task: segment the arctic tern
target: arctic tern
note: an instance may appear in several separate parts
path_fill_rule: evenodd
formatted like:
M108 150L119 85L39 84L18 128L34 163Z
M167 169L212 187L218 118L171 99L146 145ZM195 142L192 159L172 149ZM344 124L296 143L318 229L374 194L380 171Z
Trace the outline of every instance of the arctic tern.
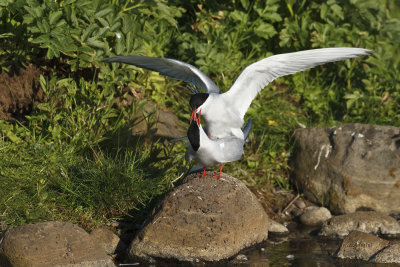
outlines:
M200 118L198 119L194 118L191 123L187 133L190 145L186 152L185 157L187 162L194 160L203 166L203 172L200 177L206 176L206 167L211 167L220 163L220 169L219 174L214 175L215 178L220 178L223 166L223 163L235 161L240 159L243 153L243 149L245 141L247 138L251 128L251 120L248 120L242 132L244 139L233 136L228 136L218 139L210 139L205 132L200 123Z
M190 88L194 94L189 101L192 110L191 121L199 114L203 118L208 136L213 139L223 138L229 136L233 136L244 139L243 133L241 129L244 122L244 116L252 101L264 87L277 78L288 75L327 63L372 54L374 51L368 49L340 47L342 48L327 48L315 49L276 55L265 58L250 65L245 68L231 87L227 92L221 94L219 89L215 83L207 76L197 68L187 63L174 59L139 56L118 56L105 59L104 62L119 62L133 65L158 72L163 75L192 84L194 88ZM206 93L199 93L197 88L202 88Z

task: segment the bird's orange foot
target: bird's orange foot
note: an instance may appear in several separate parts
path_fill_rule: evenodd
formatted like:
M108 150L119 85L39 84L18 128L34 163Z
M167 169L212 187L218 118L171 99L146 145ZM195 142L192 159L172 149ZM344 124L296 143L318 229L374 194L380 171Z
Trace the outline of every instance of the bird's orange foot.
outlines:
M204 167L203 172L200 176L199 174L199 178L201 178L207 175L206 171L206 167L205 169Z
M223 168L223 165L221 164L219 173L212 176L215 178L219 179L221 177L221 173Z
M221 177L221 173L220 173L213 175L214 178L219 179Z

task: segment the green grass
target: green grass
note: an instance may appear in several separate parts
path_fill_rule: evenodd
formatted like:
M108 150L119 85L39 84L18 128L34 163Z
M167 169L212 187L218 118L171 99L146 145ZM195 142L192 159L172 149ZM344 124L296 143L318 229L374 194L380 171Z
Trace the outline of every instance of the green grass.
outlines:
M126 217L137 222L141 222L143 214L153 200L170 189L175 178L176 168L173 173L155 164L161 157L161 153L143 144L138 147L120 148L120 150L109 153L96 149L82 153L76 152L74 146L59 146L52 144L35 144L23 143L15 144L4 140L0 142L0 155L3 160L0 163L0 182L2 186L0 190L0 200L1 220L10 225L19 225L32 222L55 219L76 222L88 228ZM173 157L163 156L164 165L172 164Z

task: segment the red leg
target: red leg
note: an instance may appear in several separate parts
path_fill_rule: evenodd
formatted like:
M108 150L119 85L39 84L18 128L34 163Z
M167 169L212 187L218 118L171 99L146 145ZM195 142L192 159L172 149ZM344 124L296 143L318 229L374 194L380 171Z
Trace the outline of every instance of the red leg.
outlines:
M204 165L203 169L204 167L203 172L200 176L199 174L199 178L201 178L207 175L206 171L206 167Z
M221 173L223 168L223 166L221 163L220 170L219 174L213 175L213 177L219 179L221 177Z

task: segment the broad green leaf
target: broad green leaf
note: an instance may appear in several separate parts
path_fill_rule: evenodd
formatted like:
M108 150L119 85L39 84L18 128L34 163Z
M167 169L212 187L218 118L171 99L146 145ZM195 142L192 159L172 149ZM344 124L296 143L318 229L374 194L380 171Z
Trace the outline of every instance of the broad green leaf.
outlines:
M51 12L49 16L49 21L50 25L52 25L58 22L58 21L61 17L63 14L63 12L61 11L57 11L55 12Z
M101 41L94 38L89 38L87 41L88 44L95 47L99 48L103 48L104 46L104 42Z
M50 40L50 38L49 34L44 34L46 35L42 35L36 38L31 40L32 43L42 44L43 43L48 43Z
M107 15L113 11L113 8L109 7L110 8L106 8L98 12L94 15L95 18L99 18L103 17Z
M342 8L338 5L337 4L333 4L331 7L331 8L333 11L339 18L344 19L344 16Z
M59 20L55 26L56 28L60 28L68 23L63 19L62 19L60 20Z
M113 32L117 30L121 27L121 23L119 22L114 23L111 27L110 30L112 32Z
M93 54L94 52L93 48L92 48L88 46L80 46L76 49L80 52L82 52L88 54Z
M47 53L47 57L50 59L52 59L54 57L58 58L60 55L59 51L55 45L51 44L49 44Z
M278 22L282 21L282 17L277 13L265 13L261 16L265 19L272 22Z
M36 7L32 8L32 13L35 18L41 18L43 13L42 8L40 7Z
M98 25L94 24L91 24L89 27L84 30L82 35L81 37L81 41L84 42L85 42L88 36L97 28L98 28Z
M240 0L241 3L244 8L247 9L249 8L250 2L249 0Z
M97 19L103 27L108 27L109 29L110 26L108 22L108 21L103 18L100 17L98 18Z
M267 23L263 23L254 29L255 34L265 39L268 39L278 33L276 31L275 29L271 24Z

